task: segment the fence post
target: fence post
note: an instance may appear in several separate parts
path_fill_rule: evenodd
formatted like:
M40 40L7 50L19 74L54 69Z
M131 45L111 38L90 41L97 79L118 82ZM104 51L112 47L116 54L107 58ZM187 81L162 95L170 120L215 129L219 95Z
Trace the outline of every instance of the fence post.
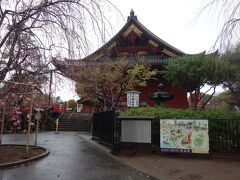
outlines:
M121 131L121 119L118 118L119 114L119 112L116 112L115 115L114 120L113 137L113 141L112 154L115 155L119 153L120 149L120 145Z
M113 137L112 142L112 154L116 154L116 143L115 145L116 141L115 136L116 132L115 128L116 129L115 125L116 125L117 116L117 112L113 111L115 112L112 114L114 114L112 118L113 119L112 122L113 129L112 130L112 139Z

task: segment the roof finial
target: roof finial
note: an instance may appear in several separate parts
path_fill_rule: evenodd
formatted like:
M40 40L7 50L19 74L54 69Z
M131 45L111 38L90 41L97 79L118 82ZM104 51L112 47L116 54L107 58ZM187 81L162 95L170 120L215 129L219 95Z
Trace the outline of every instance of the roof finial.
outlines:
M133 9L131 9L130 16L130 17L134 17L134 13Z
M128 16L128 20L132 18L136 20L137 20L137 16L135 16L135 14L133 10L134 9L131 9L130 14L130 16Z

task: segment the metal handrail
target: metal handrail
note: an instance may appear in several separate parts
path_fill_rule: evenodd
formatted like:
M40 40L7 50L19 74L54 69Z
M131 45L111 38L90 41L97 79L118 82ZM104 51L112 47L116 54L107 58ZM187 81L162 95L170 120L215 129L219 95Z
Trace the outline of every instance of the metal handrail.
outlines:
M72 115L76 109L76 106L74 109L68 117L67 122L68 122L68 126L69 128L69 123L70 119L72 116Z

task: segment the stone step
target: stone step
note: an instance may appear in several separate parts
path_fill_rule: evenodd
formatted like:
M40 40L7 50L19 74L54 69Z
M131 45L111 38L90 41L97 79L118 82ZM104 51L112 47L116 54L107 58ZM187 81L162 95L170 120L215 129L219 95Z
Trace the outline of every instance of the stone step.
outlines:
M89 128L87 127L60 127L57 129L64 130L75 130L76 129L81 130L88 131Z
M76 125L60 125L57 127L62 128L88 128L89 125L87 124L85 124L80 126Z
M83 128L58 128L59 131L83 131L87 132L90 130Z
M62 130L66 130L70 131L71 130L75 130L88 131L88 130L87 126L86 128L82 127L83 128L69 127L60 127L57 129Z
M88 124L88 121L84 122L76 122L68 121L70 122L67 121L65 122L60 122L59 125L62 124L79 124L77 125L84 124Z
M86 119L61 119L63 120L59 120L59 122L87 122L90 120Z
M59 124L59 129L63 129L70 130L79 129L87 131L89 128L89 127L88 123L84 123L86 124Z
M63 113L63 115L59 118L61 119L65 119L72 118L70 119L74 118L83 117L89 118L90 114L89 116L89 113L76 113L67 112Z
M89 131L89 113L79 113L73 112L75 113L69 112L65 112L59 119L59 130L64 131Z
M59 122L72 121L78 122L79 121L88 121L90 119L60 119Z
M66 126L66 127L69 126L77 126L75 127L87 126L89 124L59 124L59 127Z
M80 126L78 125L61 125L57 127L65 128L72 127L85 128L89 126L88 124L85 124Z
M72 124L84 124L90 122L88 121L61 121L63 122L59 122L59 124L69 124L67 123Z

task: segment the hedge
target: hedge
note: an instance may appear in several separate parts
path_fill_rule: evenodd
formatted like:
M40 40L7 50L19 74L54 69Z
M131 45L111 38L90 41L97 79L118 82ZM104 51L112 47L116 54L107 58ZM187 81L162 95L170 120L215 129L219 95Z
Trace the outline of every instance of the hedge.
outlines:
M203 110L181 109L175 109L159 107L145 107L143 108L132 108L120 113L121 116L154 116L158 117L156 120L152 121L152 150L154 151L159 148L160 136L160 123L158 119L206 119L210 120L209 123L209 143L210 153L240 153L240 112L228 111L224 111L215 109L207 110Z
M143 107L139 108L130 108L120 113L121 116L155 116L160 118L161 119L240 119L240 112L232 111L224 111L215 109L207 110L203 110L183 109L177 109L161 107Z

